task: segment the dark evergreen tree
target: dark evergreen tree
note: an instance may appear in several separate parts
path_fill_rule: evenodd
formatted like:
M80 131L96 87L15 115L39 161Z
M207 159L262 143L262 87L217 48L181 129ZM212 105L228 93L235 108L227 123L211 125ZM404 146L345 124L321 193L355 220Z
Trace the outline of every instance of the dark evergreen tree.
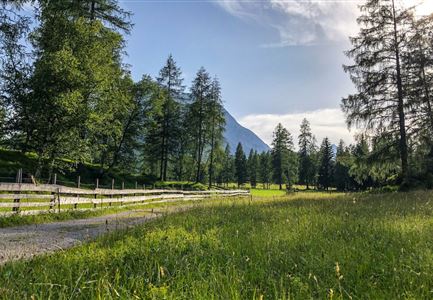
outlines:
M333 178L334 166L332 145L330 143L328 138L324 138L324 139L321 145L320 152L321 159L320 160L320 164L318 176L318 183L321 188L328 190L333 184Z
M245 154L241 143L239 143L236 150L235 155L235 175L238 186L238 187L246 183L247 179L247 159Z
M349 174L349 172L352 162L352 158L350 154L350 151L346 148L343 140L340 140L339 144L337 148L336 157L334 176L334 182L337 190L343 191L347 191L352 189L353 187L352 183L353 181Z
M249 154L247 163L248 167L248 178L250 182L252 188L256 188L257 184L258 175L259 167L259 156L256 150L251 149Z
M293 171L298 166L293 164L293 141L291 136L287 129L283 127L281 123L279 123L274 131L273 137L272 148L272 158L273 172L274 182L279 185L280 191L283 184L289 184L294 180Z
M303 119L300 130L300 134L298 138L299 148L299 153L298 151L299 159L299 183L305 185L308 190L310 186L314 181L315 179L315 173L314 156L314 144L315 140L313 135L311 131L310 124L307 119Z
M265 188L269 189L273 176L272 167L272 156L270 152L268 151L269 152L264 152L259 155L260 156L259 173L260 180L263 184L263 188Z
M221 182L227 187L229 183L234 181L235 179L235 168L234 159L231 154L230 149L230 147L227 143L224 153L224 157L222 165L221 175Z

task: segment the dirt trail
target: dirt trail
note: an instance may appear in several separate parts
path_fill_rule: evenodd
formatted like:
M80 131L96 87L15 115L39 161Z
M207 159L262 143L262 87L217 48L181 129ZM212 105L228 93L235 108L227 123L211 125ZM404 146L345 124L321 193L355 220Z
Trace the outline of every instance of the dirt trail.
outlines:
M46 253L62 250L92 239L98 236L108 232L136 225L158 217L165 213L171 213L189 209L192 206L184 206L182 207L174 207L161 211L155 210L153 211L140 209L122 212L114 214L84 219L64 221L60 222L5 228L0 228L0 264L13 260L24 259L28 259L34 256Z

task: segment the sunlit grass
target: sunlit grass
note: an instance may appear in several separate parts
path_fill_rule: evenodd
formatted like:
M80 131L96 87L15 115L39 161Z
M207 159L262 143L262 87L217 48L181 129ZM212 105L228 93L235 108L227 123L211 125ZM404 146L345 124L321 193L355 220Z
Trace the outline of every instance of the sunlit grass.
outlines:
M202 201L180 201L176 202L156 203L145 204L141 204L122 206L118 203L113 203L113 206L104 206L104 208L99 208L93 209L93 204L81 204L80 209L86 208L89 210L77 210L73 208L73 205L65 205L61 208L66 210L59 213L54 211L35 215L25 215L15 214L7 216L0 216L0 228L24 225L47 223L78 219L83 219L117 213L134 209L166 208L176 206L182 206L200 203ZM49 209L48 205L45 209ZM44 209L39 207L36 209Z
M312 298L393 299L401 298L431 299L433 294L433 194L425 192L402 194L383 194L379 195L359 194L348 195L323 193L297 193L284 198L226 201L210 203L187 212L165 217L130 230L116 233L71 250L35 259L29 262L15 262L0 269L0 297L7 299L21 299L25 298L46 299L92 298L153 299L304 299Z

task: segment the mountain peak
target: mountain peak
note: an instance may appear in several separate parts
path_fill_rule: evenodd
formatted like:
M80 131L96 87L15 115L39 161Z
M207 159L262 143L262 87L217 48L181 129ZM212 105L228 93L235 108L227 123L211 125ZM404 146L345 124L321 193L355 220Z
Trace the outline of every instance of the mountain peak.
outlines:
M226 142L229 146L232 153L234 153L238 144L241 143L243 147L244 153L248 154L252 148L253 149L260 153L265 152L270 150L270 147L265 143L252 131L246 128L239 124L236 120L228 111L224 109L224 112L226 121L226 125L224 134L224 138Z

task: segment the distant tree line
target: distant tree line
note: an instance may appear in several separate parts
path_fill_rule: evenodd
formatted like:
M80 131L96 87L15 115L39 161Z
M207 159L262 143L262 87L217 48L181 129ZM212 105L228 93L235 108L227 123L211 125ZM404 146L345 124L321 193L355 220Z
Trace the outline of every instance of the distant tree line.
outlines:
M235 182L240 186L248 183L254 188L270 189L271 184L277 184L280 189L289 189L298 188L327 190L334 189L341 191L356 191L396 184L398 169L395 165L375 164L370 163L373 150L364 135L359 135L354 144L346 145L342 139L337 145L333 145L326 136L319 147L312 132L309 121L305 119L301 122L298 140L298 150L294 149L293 139L289 131L279 123L274 131L272 145L272 149L267 152L258 153L253 150L246 156L241 144L238 144L235 155L231 155L228 147L224 153L223 165L218 169L217 184L224 185Z

